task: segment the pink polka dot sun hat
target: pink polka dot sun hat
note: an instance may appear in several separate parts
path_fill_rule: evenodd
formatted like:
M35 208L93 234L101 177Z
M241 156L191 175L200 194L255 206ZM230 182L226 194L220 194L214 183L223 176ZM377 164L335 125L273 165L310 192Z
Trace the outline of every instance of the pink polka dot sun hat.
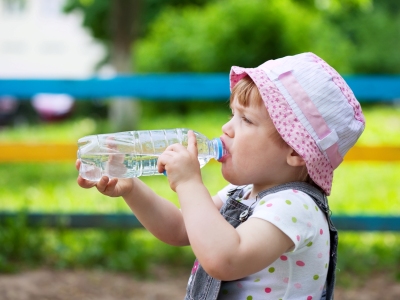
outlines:
M333 170L337 168L350 148L354 145L364 130L365 120L360 105L350 88L339 74L321 58L312 53L304 53L285 57L275 60L270 60L255 68L245 68L233 66L230 73L230 85L231 91L237 82L247 75L255 82L271 118L277 130L285 141L304 159L311 179L329 195L331 191L333 176Z

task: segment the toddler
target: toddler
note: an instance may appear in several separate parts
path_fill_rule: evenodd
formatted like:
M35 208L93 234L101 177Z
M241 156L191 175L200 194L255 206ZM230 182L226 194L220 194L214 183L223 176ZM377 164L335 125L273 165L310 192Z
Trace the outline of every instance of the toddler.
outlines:
M78 176L78 184L84 188L96 187L102 194L114 197L122 196L143 226L159 239L169 244L179 246L190 245L197 258L190 276L185 299L308 299L333 299L338 236L337 232L330 219L330 213L326 196L330 194L334 170L338 167L347 151L354 145L364 129L365 121L359 104L348 86L340 75L324 61L313 53L305 53L269 61L255 68L232 67L230 75L231 96L230 100L231 118L222 128L221 139L227 153L220 159L223 176L230 184L212 197L202 182L197 154L196 139L193 132L189 132L188 148L176 143L168 147L158 160L158 172L167 172L170 186L178 195L181 209L159 196L137 178L121 179L103 177L99 182L90 182Z

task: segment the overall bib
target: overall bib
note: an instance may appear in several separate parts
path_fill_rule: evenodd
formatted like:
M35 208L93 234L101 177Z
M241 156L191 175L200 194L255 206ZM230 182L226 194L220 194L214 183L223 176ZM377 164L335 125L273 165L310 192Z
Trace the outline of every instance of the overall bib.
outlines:
M269 194L289 189L293 189L301 191L309 195L314 201L319 208L325 215L329 225L330 237L330 258L326 283L326 287L320 300L332 300L335 283L335 273L337 258L338 233L330 218L330 212L326 195L316 188L304 182L291 182L268 189L263 191L258 194L258 200ZM196 259L194 264L187 288L185 300L217 300L219 293L224 282L216 279L208 275ZM245 221L253 212L253 208L238 202L236 199L243 197L243 190L239 188L232 191L228 194L229 198L219 211L225 219L235 228Z

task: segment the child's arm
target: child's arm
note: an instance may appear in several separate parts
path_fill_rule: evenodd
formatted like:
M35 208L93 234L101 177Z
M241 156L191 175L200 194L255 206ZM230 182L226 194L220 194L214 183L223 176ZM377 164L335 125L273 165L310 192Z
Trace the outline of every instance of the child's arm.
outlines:
M212 202L207 200L207 191L196 193L196 197L190 196L191 191L195 189L199 191L200 186L188 183L178 187L177 191L180 200L184 221L191 246L200 263L209 275L215 278L226 281L239 279L259 271L270 265L284 253L292 249L294 245L293 241L279 229L272 224L264 220L256 218L251 218L236 228L229 224L215 208Z
M131 179L118 179L116 178L110 179L104 175L99 182L88 181L79 176L77 180L79 186L83 188L89 188L96 187L99 192L110 197L117 197L122 196L135 215L144 227L152 233L156 237L162 241L169 244L179 246L188 245L189 241L187 235L181 212L175 205L158 195L140 180L136 178ZM76 163L77 170L79 168L79 159Z
M193 134L189 132L189 144L187 149L180 145L170 146L159 159L158 166L160 171L167 170L171 188L177 192L179 199L188 237L193 250L200 263L210 276L223 280L233 280L241 278L261 270L269 265L294 246L292 240L279 229L267 221L255 218L251 218L237 228L232 227L221 215L215 205L208 191L202 182L200 170L198 165L196 140Z

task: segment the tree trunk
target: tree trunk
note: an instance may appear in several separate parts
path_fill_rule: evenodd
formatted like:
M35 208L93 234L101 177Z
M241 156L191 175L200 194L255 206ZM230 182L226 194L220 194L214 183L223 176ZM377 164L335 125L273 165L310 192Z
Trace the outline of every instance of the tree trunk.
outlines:
M111 18L110 22L111 26L111 34L112 38L110 47L112 64L119 75L134 73L134 68L131 59L131 48L133 43L137 36L139 16L140 12L140 0L111 0ZM140 108L137 100L129 97L114 97L111 102L109 112L109 120L113 131L124 131L133 130L137 127L138 117L140 113Z

